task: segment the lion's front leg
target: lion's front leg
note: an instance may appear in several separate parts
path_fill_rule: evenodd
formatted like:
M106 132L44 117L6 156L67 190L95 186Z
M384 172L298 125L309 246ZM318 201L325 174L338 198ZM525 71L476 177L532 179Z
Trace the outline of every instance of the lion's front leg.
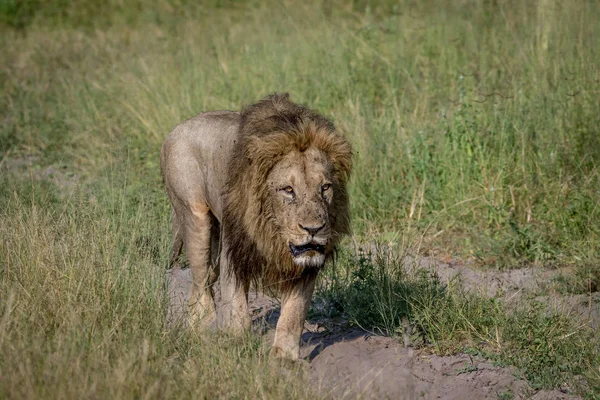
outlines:
M294 360L299 359L299 352L300 340L304 325L305 320L312 296L318 271L310 271L301 278L297 280L288 288L282 289L282 301L281 314L276 327L275 337L272 350L272 354L276 357L286 358Z

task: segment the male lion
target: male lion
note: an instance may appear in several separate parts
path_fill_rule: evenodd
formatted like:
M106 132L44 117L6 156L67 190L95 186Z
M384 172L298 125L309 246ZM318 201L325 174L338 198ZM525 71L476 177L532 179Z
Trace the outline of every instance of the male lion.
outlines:
M335 247L342 235L350 232L346 184L351 170L351 146L329 120L305 107L291 102L288 94L273 94L240 112L224 111L205 112L180 124L166 138L161 149L161 169L172 206L173 243L169 266L175 265L184 244L194 279L189 304L191 322L206 325L216 322L218 327L240 332L250 327L247 299L249 286L254 281L279 292L282 298L281 314L277 325L272 352L275 356L295 359L299 358L299 342L318 272L332 255ZM216 313L212 287L219 278L222 306Z

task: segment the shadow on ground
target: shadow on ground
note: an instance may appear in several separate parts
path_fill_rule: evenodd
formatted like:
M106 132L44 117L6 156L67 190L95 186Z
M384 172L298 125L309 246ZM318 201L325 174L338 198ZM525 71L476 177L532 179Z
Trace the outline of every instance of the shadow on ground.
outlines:
M325 329L319 322L308 320L302 338L301 357L309 361L310 369L310 380L323 397L353 399L357 398L376 399L489 399L501 398L547 400L577 399L577 397L557 391L533 391L525 380L519 378L518 371L511 367L505 368L497 366L482 358L463 354L442 357L404 347L397 339L376 335L354 328ZM279 316L279 305L276 299L253 291L249 296L249 305L253 320L253 330L264 337L265 342L270 343L273 338L275 325ZM167 272L171 304L169 317L171 321L185 318L187 296L191 286L191 272L186 269L175 269Z

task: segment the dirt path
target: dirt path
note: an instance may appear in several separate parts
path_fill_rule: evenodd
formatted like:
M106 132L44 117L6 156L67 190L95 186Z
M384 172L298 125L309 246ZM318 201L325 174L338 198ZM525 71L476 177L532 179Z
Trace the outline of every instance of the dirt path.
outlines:
M465 354L441 357L403 347L397 340L389 337L375 336L357 329L343 330L338 332L324 331L319 325L307 322L302 338L304 343L301 349L301 356L310 362L310 379L324 397L353 399L357 398L378 399L530 399L542 400L579 398L557 391L533 391L527 382L519 378L514 368L503 368L495 366L483 359ZM494 273L489 276L476 278L476 270L472 273L447 264L427 265L427 268L435 268L441 279L461 279L455 274L460 274L469 281L478 282L477 288L488 283L494 293L503 288L507 289L515 283L515 292L537 288L533 282L537 272L531 270L513 271L506 274ZM271 340L278 313L277 301L261 294L251 293L250 298L250 307L257 332L264 334L266 341ZM185 305L191 282L190 270L174 270L168 272L171 301L171 320L182 318L185 312ZM515 294L508 290L509 295Z
M386 337L370 336L360 332L352 332L340 340L335 340L311 361L311 378L321 385L325 392L336 398L403 399L498 399L504 398L523 399L527 398L544 399L576 399L557 391L544 391L533 394L526 381L516 378L514 368L502 368L494 366L485 360L464 354L442 357L432 355L413 353L412 349L405 349L394 339Z
M483 270L458 263L442 263L423 256L418 262L419 267L428 269L439 277L442 283L448 284L452 282L457 282L468 291L474 292L484 296L502 298L507 305L518 305L524 301L538 301L547 305L550 310L565 313L571 317L579 319L600 330L600 292L589 294L561 294L557 293L556 283L561 276L572 274L571 270L563 269L522 268L504 271L492 270Z

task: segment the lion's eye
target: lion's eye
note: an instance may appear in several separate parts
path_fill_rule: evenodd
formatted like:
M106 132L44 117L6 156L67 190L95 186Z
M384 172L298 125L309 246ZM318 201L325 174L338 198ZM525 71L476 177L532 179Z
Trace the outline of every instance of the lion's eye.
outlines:
M293 188L290 186L288 186L282 189L282 190L288 194L293 194L294 192Z
M322 191L324 192L330 189L331 188L331 184L327 183L327 184L322 185Z

